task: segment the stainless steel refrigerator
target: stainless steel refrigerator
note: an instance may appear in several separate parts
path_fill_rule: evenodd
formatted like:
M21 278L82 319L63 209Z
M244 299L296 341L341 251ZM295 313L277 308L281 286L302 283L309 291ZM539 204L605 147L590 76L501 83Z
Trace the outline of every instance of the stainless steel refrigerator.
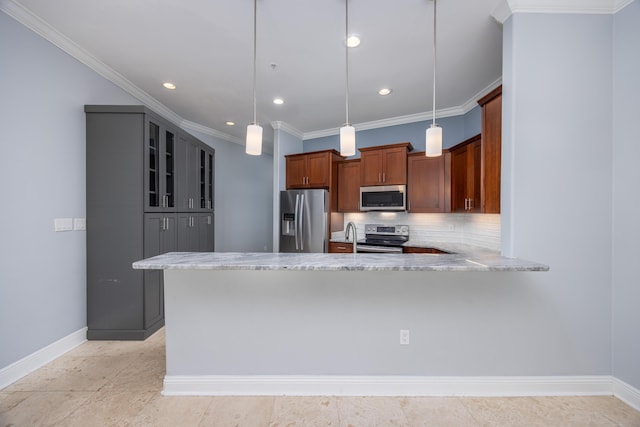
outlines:
M280 192L280 241L279 246L280 252L306 252L319 253L328 251L329 203L329 194L327 190L289 190Z

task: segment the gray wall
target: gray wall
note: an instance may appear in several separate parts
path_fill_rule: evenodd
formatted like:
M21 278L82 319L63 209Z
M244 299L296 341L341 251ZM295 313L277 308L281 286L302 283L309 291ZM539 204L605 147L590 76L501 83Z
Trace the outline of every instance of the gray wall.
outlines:
M0 249L0 369L86 326L86 248L84 231L54 233L53 220L60 217L85 217L85 127L84 104L112 103L117 104L134 104L135 99L0 11L0 116L2 120L2 148L0 180L3 184L3 194Z
M17 22L0 11L0 115L3 123L0 180L4 186L0 249L0 369L86 326L86 256L85 231L53 232L53 219L63 217L85 217L85 117L83 109L85 104L141 104L138 100ZM257 158L245 155L242 146L203 135L196 135L216 149L216 250L271 250L272 216L272 158L268 155Z
M541 366L547 361L553 360L545 374L608 374L611 368L611 220L612 156L611 151L612 15L538 14L515 14L504 24L503 65L503 191L502 216L504 253L549 264L550 272L531 276L525 288L536 296L521 310L534 329L528 336L536 345L530 356L522 360L523 366ZM511 285L516 288L526 283L514 280Z
M412 143L415 151L425 151L425 133L427 128L431 126L431 121L418 122L373 129L364 130L356 132L356 147L360 148L390 144L407 141ZM436 123L443 128L443 148L449 148L470 137L481 132L481 108L477 106L464 115L441 118L436 118ZM339 151L339 134L325 137L304 140L304 151L309 152L328 149L335 149ZM353 158L358 158L360 154L358 150Z
M206 134L190 130L189 132L216 150L215 165L215 248L216 252L260 252L272 250L272 193L273 155L264 153L260 156L246 155L244 146L228 142Z
M640 154L640 147L638 133L638 102L640 98L640 56L637 49L640 44L640 2L634 1L614 17L614 41L613 62L614 68L613 100L613 260L613 375L640 390L640 288L637 269L638 247L640 240L640 226L638 222L638 211L640 207L638 200L638 183L640 183L640 169L637 164Z

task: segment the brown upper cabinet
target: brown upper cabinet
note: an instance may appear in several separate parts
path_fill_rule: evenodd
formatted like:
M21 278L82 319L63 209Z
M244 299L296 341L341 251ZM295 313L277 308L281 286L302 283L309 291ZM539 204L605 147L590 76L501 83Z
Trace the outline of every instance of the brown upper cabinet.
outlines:
M451 212L481 212L481 135L479 134L449 149L450 150L451 162Z
M500 86L479 100L478 103L482 108L482 177L483 181L481 189L482 209L483 213L500 213L501 162L502 102L502 86Z
M408 142L375 147L360 148L361 155L360 174L360 185L364 186L387 185L402 185L407 183L407 153L413 149L412 145Z
M408 205L408 211L411 213L421 213L446 212L448 208L446 193L447 189L445 179L445 155L447 150L443 150L443 156L435 157L426 157L424 152L412 153L408 155L408 183L407 187Z
M352 159L338 162L338 212L359 212L360 184L360 159Z
M330 188L332 181L332 171L334 166L334 162L343 159L336 150L326 150L317 152L289 155L285 156L286 160L286 189L293 189L324 188Z
M482 133L450 148L451 156L451 212L460 212L500 213L501 150L501 136L502 122L501 118L502 100L502 87L500 86L479 100L478 104L482 107Z

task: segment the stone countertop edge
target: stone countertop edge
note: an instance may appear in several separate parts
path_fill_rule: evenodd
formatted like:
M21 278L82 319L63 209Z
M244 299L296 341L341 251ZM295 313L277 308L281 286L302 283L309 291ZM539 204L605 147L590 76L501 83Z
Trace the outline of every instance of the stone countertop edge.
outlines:
M503 257L493 251L486 250L483 254L378 254L364 253L360 254L298 253L272 253L268 252L246 253L206 252L172 252L134 262L133 269L174 270L185 269L200 270L285 270L308 271L549 271L547 265L519 259Z

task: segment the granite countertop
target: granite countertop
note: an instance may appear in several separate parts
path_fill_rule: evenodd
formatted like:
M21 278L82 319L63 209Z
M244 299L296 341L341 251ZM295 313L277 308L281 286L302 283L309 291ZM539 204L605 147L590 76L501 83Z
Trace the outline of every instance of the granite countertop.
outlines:
M160 255L133 263L133 269L156 269L241 270L304 270L327 271L547 271L550 267L538 263L512 258L502 257L496 252L485 250L477 253L433 254L377 254L367 253L355 254L333 253L274 253L174 252Z

